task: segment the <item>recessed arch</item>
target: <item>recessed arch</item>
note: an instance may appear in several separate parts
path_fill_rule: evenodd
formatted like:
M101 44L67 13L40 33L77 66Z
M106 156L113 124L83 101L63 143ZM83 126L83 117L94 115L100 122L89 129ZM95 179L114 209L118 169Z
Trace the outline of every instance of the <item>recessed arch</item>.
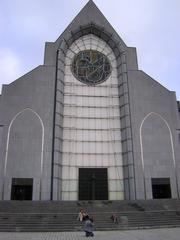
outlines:
M74 42L84 36L93 35L105 42L115 56L117 63L117 69L118 89L118 93L121 97L120 102L120 106L124 107L124 102L126 106L127 112L123 112L121 118L120 122L124 122L123 121L125 117L127 120L124 127L124 132L128 132L128 139L125 139L124 144L128 147L123 149L124 153L130 152L132 153L127 156L133 158L133 181L127 175L128 181L128 186L125 194L127 199L132 198L136 199L136 186L135 179L134 156L132 149L133 143L132 139L132 129L130 133L131 136L129 136L129 127L131 130L131 126L126 123L131 122L130 110L129 87L127 73L127 58L126 60L127 47L121 39L114 33L113 34L109 32L105 29L91 22L89 24L77 27L77 29L72 32L68 32L68 34L64 34L62 38L60 37L57 42L56 55L56 62L58 66L58 71L55 88L56 93L55 100L54 123L61 127L62 123L56 122L56 116L59 112L63 115L63 109L59 110L58 108L59 102L57 105L57 98L59 94L58 92L63 92L65 83L64 84L66 59L67 53L70 48ZM54 193L56 191L55 186L57 184L61 184L58 178L58 174L52 170L51 181L51 199L55 199L58 200L59 192L56 196ZM57 131L54 127L53 134L53 148L55 152L55 133ZM55 163L55 156L53 153L52 158L52 169ZM63 159L61 153L58 153L59 159ZM63 91L59 87L63 85ZM64 101L63 95L61 100ZM127 144L127 142L131 142L131 144ZM125 155L123 155L123 159L125 159ZM130 166L126 167L130 169ZM133 191L129 190L133 188ZM62 169L59 168L61 172Z
M176 162L174 149L174 145L173 141L172 132L170 127L167 121L161 114L155 112L151 112L147 114L143 119L140 126L140 147L141 161L143 173L144 190L145 198L146 200L146 189L145 174L145 170L144 153L143 143L142 134L143 126L148 119L152 116L154 116L160 119L164 123L168 130L169 137L171 146L170 145L171 149L173 163L175 174L176 180L177 194L178 192L178 185L176 169Z
M4 170L4 180L7 174L7 170L8 158L10 142L10 136L13 125L17 119L25 113L28 112L32 113L39 122L40 123L41 131L41 141L40 158L40 200L41 198L41 181L43 170L43 163L44 141L44 125L42 120L38 113L33 110L34 109L29 108L25 108L17 113L15 115L12 119L9 125L8 130L7 136L6 149L5 155ZM3 198L4 196L4 186L5 182L3 185Z
M86 25L82 25L74 31L72 32L71 30L71 36L67 39L63 39L64 43L65 45L66 43L66 49L65 53L66 52L68 48L72 45L72 43L83 36L90 34L92 34L96 36L104 41L110 46L114 53L117 59L121 54L125 52L125 44L122 42L115 40L113 35L106 31L106 29L102 27L100 27L96 24L92 22L90 23ZM59 46L59 48L62 47L62 41Z
M80 184L79 169L83 167L88 168L107 168L109 188L108 186L106 197L116 200L119 199L124 199L124 186L123 165L121 139L120 114L118 92L117 61L114 53L107 43L98 37L91 33L81 37L72 43L67 52L65 57L64 98L63 121L62 156L58 157L63 159L61 165L62 171L61 182L58 183L59 195L64 200L78 200L78 194ZM103 54L106 54L110 60L112 68L112 74L100 85L90 86L86 84L81 84L72 73L70 64L74 58L74 55L81 51L85 51L88 49L97 50ZM104 102L102 105L101 96L106 97ZM89 101L90 96L96 99L96 101ZM87 94L80 96L78 92ZM69 94L74 96L72 98L68 98ZM106 121L101 117L105 115ZM69 174L71 170L73 174ZM55 176L58 180L58 175Z

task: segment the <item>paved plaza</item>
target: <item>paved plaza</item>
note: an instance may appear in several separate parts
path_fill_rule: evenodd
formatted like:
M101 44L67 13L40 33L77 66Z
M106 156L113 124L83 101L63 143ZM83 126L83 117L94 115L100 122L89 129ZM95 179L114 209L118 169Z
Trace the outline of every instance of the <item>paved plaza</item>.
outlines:
M164 229L154 229L140 230L118 231L105 231L101 232L99 231L95 232L94 240L179 240L180 238L180 228L169 228ZM48 233L50 232L44 233L8 233L3 232L1 233L0 234L0 240L75 240L88 239L84 236L84 232L62 232Z

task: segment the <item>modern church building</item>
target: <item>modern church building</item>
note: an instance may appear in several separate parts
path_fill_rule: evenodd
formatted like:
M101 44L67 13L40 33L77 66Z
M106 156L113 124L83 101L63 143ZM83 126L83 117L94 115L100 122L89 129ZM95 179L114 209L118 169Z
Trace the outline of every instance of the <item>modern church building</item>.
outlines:
M0 101L0 200L9 200L122 200L170 198L179 198L180 194L180 105L176 98L175 93L167 89L144 72L138 69L136 49L126 45L93 2L90 0L62 34L55 42L47 42L45 46L44 63L8 85L3 85Z

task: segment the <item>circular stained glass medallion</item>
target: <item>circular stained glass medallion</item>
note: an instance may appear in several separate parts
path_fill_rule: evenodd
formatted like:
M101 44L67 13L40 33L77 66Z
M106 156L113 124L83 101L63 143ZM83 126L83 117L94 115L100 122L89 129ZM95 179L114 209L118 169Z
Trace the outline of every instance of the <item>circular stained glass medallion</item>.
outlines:
M78 80L88 85L94 85L99 84L106 80L109 76L111 72L111 67L110 63L108 59L105 55L100 52L93 50L86 50L78 53L74 58L71 66L73 74Z

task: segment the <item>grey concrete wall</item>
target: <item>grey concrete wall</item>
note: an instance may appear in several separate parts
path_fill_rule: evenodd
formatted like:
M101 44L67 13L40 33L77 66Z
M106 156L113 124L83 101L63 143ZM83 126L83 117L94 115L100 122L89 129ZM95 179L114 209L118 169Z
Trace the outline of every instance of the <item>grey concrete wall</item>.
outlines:
M130 47L128 47L126 51L126 55L127 69L130 70L138 70L138 62L137 57L136 48Z
M174 92L168 90L142 71L129 71L128 74L129 87L132 125L135 171L136 187L137 199L152 198L151 179L153 177L170 177L171 183L172 197L174 198L178 197L177 187L179 189L179 185L176 181L177 179L179 183L179 175L176 180L176 173L178 176L180 159L179 158L180 154L178 146L177 135L176 129L179 123L177 116L177 106Z
M2 153L3 139L3 130L4 130L3 126L0 126L0 196L2 196L2 192L3 180L3 166L4 166L2 161L2 157L3 151Z
M3 87L2 96L2 100L0 106L0 125L3 125L3 129L1 151L1 158L0 162L1 166L0 171L0 175L6 178L3 181L4 189L4 199L9 200L10 198L11 184L11 177L21 177L25 176L34 178L34 186L33 199L36 200L42 199L43 200L50 200L51 174L52 148L53 109L54 111L54 94L55 72L55 67L50 67L40 66L8 85ZM42 175L40 170L42 161L43 162L42 169ZM41 183L41 195L39 191ZM2 197L2 185L1 187L1 199ZM42 141L44 141L42 151ZM4 170L6 170L5 177L4 175ZM41 159L42 153L43 155L43 159Z

